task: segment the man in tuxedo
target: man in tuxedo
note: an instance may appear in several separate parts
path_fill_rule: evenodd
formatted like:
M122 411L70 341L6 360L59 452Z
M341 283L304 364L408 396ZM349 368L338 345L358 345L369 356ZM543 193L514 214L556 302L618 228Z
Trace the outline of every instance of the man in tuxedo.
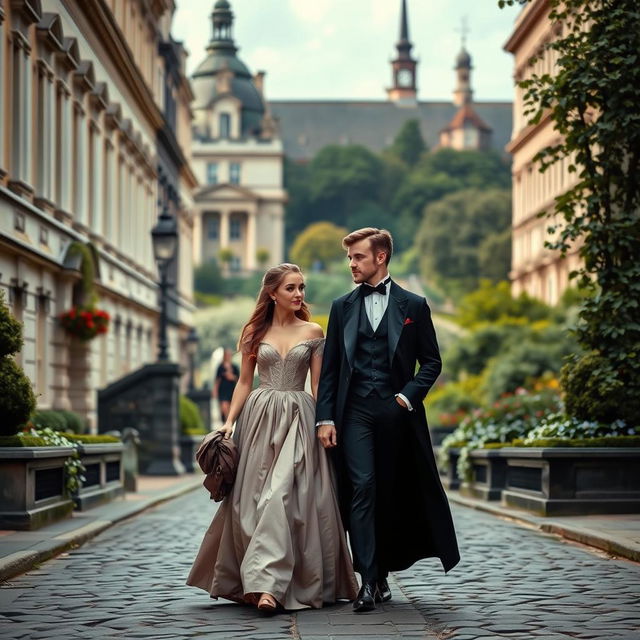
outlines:
M324 447L332 450L337 473L340 502L344 524L349 532L355 568L361 575L362 586L352 608L358 612L374 610L377 602L389 601L392 596L387 580L388 571L406 569L421 557L439 557L446 572L459 562L456 537L447 499L441 485L430 441L423 400L441 371L441 361L429 309L425 299L403 289L390 278L388 268L393 246L391 233L375 228L365 228L350 233L343 241L356 289L332 302L318 392L316 416L317 436Z

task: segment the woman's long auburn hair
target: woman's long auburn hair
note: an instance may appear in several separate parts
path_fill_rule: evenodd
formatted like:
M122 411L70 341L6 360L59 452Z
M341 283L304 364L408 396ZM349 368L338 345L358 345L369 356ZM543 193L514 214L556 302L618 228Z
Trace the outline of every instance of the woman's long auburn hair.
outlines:
M275 303L271 296L279 287L287 274L298 273L302 276L302 271L296 264L284 263L268 269L263 277L260 291L257 297L256 306L249 320L243 327L238 344L238 350L243 354L247 354L252 357L256 357L259 345L271 325L274 312ZM294 313L298 318L307 321L311 316L307 303L303 300L301 308Z

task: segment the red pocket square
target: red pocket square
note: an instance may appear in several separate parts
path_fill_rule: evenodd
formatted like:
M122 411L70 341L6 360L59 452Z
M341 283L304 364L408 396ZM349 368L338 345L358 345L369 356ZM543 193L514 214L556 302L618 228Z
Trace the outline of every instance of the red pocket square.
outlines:
M413 323L414 322L411 318L407 317L404 322L403 326L405 326Z

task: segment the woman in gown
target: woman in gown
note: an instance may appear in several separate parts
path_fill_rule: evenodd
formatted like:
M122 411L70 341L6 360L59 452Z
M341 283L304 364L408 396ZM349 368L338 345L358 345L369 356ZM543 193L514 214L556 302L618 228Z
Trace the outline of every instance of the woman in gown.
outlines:
M242 354L240 377L233 395L227 420L221 428L228 438L232 433L239 450L240 458L234 488L221 504L205 536L187 581L191 585L207 590L212 597L256 604L261 610L316 608L339 599L354 599L358 590L341 520L327 456L315 437L315 397L321 365L324 338L321 326L308 321L310 314L304 299L304 279L298 266L285 263L268 270L263 279L255 310L242 331L238 346ZM310 369L313 397L303 389ZM260 380L259 388L251 391L256 364Z

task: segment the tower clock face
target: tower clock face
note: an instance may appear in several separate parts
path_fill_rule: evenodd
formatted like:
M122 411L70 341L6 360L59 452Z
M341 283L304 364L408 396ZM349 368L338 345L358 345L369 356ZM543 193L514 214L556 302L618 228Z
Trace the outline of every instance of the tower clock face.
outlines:
M399 86L404 87L408 87L412 86L412 81L413 79L411 71L408 69L400 69L397 74L397 79Z

